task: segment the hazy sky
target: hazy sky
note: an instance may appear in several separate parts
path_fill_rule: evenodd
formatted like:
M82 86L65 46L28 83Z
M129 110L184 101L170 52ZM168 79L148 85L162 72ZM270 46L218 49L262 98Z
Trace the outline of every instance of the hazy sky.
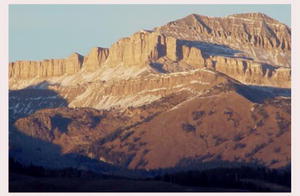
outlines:
M290 5L10 5L9 10L9 61L22 60L40 60L48 58L64 58L68 56L73 52L77 52L81 54L86 55L91 48L99 46L104 47L110 47L111 44L123 37L128 36L141 29L150 29L165 24L170 21L178 19L193 13L211 16L224 16L235 13L256 12L262 12L290 26L291 22Z

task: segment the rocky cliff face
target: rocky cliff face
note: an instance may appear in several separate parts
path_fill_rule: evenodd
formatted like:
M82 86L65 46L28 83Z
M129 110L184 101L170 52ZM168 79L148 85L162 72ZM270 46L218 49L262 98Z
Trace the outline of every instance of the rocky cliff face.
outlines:
M166 42L165 38L155 33L150 33L146 31L142 31L132 35L132 36L128 38L124 38L113 44L110 50L110 54L106 63L110 65L116 66L122 64L126 66L130 66L133 65L138 66L142 66L151 60L155 60L162 56L164 56L165 52Z
M262 14L244 14L218 18L214 18L195 15L191 15L158 28L153 31L142 30L127 38L120 39L109 48L93 48L85 58L76 53L65 59L56 59L40 61L20 61L9 64L10 89L19 89L30 87L48 89L54 92L59 97L66 100L65 106L74 107L90 107L98 109L109 109L113 107L121 108L134 107L150 103L163 97L179 91L189 91L192 95L201 94L215 85L234 80L250 85L290 88L291 72L289 63L290 49L290 28ZM24 115L34 112L25 104L19 104L11 107L14 115L20 112ZM272 54L274 58L261 59L252 51L261 51L267 54ZM280 51L283 65L269 64L278 61L275 51ZM27 103L35 103L34 98ZM224 73L226 77L220 75Z
M118 69L122 68L124 71L129 68L133 68L137 74L141 73L146 74L142 70L148 70L147 73L156 72L177 72L196 69L206 67L223 73L244 83L256 85L283 87L290 88L290 29L285 25L262 14L253 14L247 14L235 15L222 18L215 18L202 16L194 14L155 29L155 31L141 31L134 34L130 37L124 38L113 44L110 49L98 48L94 48L85 58L75 53L66 59L48 60L38 62L32 61L21 61L10 63L9 74L12 88L16 88L17 84L19 78L30 81L41 82L46 79L51 81L51 77L55 77L65 75L81 75L77 72L84 70L88 72L97 72L102 73L97 77L102 81L102 75L106 72L113 78L121 73L109 73L113 69ZM33 78L40 78L35 80L28 80Z
M199 69L192 72L180 73L174 73L169 75L163 76L142 77L114 82L115 81L110 82L96 83L85 86L84 90L79 90L74 94L70 93L69 87L57 86L51 86L50 88L66 99L67 99L70 107L90 107L100 109L110 109L111 107L122 108L126 108L132 106L138 106L150 103L161 98L180 91L186 91L190 93L190 95L198 95L205 92L217 84L221 84L234 83L231 79L205 69Z
M64 75L67 74L72 74L76 73L81 69L83 61L83 56L82 56L77 53L72 54L72 55L65 59L54 59L39 61L21 61L13 62L9 64L9 77L13 79L13 78L24 79L31 79L35 77L46 78Z
M239 58L217 57L213 57L207 66L212 68L212 69L225 74L243 83L248 84L256 85L273 86L279 87L290 88L291 74L291 69L284 67L275 67L267 64L255 62L253 61Z
M83 67L88 71L94 71L101 68L101 67L108 57L109 53L109 49L105 48L101 48L100 47L96 48L93 48L88 55L84 60Z
M265 63L289 67L290 65L291 35L291 31L289 27L263 14L257 13L251 13L247 14L237 14L221 18L217 17L209 17L193 14L181 19L171 22L164 26L155 29L165 35L175 37L179 39L195 41L200 41L224 45L228 46L236 50L235 53L244 52L255 60Z

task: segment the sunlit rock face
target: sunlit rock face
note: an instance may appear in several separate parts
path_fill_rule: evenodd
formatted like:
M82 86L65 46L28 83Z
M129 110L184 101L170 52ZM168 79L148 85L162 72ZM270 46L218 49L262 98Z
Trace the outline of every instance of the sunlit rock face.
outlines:
M231 52L236 54L240 52L253 59L261 62L279 66L290 67L291 31L289 27L261 13L250 13L248 14L237 14L221 18L217 17L210 17L193 14L181 19L169 23L156 29L159 32L165 35L176 37L176 38L186 40L199 41L224 45L236 50Z
M101 68L101 66L106 60L109 54L109 49L105 48L103 48L97 47L99 48L95 48L91 49L91 50L85 59L84 58L83 68L87 70L88 71L94 71Z
M54 77L65 75L75 75L84 70L88 72L99 72L98 77L93 77L92 80L106 80L107 77L100 77L106 73L110 75L109 78L117 78L121 75L128 77L135 77L140 74L156 72L177 72L191 70L206 67L223 73L244 83L256 85L284 87L290 87L291 71L290 72L291 32L289 27L263 14L256 13L233 15L221 18L209 17L193 14L186 17L156 28L152 31L143 30L136 33L129 37L120 39L109 48L93 48L86 57L84 57L76 53L65 59L55 59L40 61L19 61L10 63L9 69L10 83L12 88L18 88L18 83L21 83L15 78L20 78L24 80L19 88L22 88L30 85L29 79L32 83L40 82L46 79L49 80Z
M74 53L65 59L52 59L40 61L21 61L13 62L9 64L9 74L10 78L29 79L36 77L45 78L60 76L66 74L75 74L81 69L83 61L83 56L77 53Z

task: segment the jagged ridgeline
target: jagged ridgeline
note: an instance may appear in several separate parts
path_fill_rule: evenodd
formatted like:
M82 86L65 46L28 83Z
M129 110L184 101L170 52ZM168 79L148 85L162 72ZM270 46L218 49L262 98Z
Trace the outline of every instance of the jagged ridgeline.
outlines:
M11 88L20 88L14 78L29 79L37 77L41 80L64 75L71 75L84 70L89 71L100 71L105 73L108 69L124 68L129 69L134 69L133 73L127 72L127 74L133 74L138 75L147 71L152 68L156 71L165 72L175 72L206 67L226 74L233 77L238 77L239 81L253 84L285 87L289 87L290 73L290 52L291 32L289 27L265 15L264 14L246 14L234 15L222 18L216 18L197 15L193 14L179 20L171 22L166 25L156 28L152 31L143 30L134 34L130 37L124 38L113 44L110 49L102 48L95 48L85 57L75 53L65 59L55 59L40 61L19 61L10 63L10 67L9 72ZM99 74L96 78L100 80L108 80L103 74ZM117 77L112 74L109 77ZM29 82L25 85L31 85Z
M291 140L290 130L291 32L289 27L263 14L257 13L231 15L226 17L210 17L193 14L152 30L142 30L118 41L109 48L94 48L85 56L75 53L64 59L55 59L39 61L17 61L9 64L10 112L11 131L10 140L11 155L21 162L32 162L49 167L77 166L97 170L97 163L112 165L119 168L134 169L187 168L199 169L205 162L207 167L231 166L229 164L252 164L276 169L288 166L291 160L290 148ZM85 157L85 162L75 158L76 156ZM60 158L63 163L51 164ZM50 153L51 149L55 149L55 153Z

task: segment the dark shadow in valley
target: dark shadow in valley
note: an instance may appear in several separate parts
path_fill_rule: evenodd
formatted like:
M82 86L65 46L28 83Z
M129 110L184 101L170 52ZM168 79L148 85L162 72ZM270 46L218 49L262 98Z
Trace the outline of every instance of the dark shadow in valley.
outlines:
M241 58L249 60L253 60L254 59L249 57L243 56L235 56L238 54L242 54L243 52L239 50L233 49L230 47L225 45L219 44L210 43L206 42L198 41L180 40L178 44L181 45L185 45L190 47L194 47L200 49L205 58L207 58L210 56L221 56L235 58Z
M74 168L86 170L100 174L104 173L109 174L113 174L117 176L117 174L126 175L127 170L112 165L99 160L93 159L75 152L63 154L61 152L61 147L55 144L25 134L17 129L15 126L11 125L9 132L9 157L14 159L24 165L29 165L33 164L35 165L53 169Z
M266 99L269 99L277 97L291 97L291 89L289 88L280 88L265 86L246 85L241 85L239 84L235 85L236 92L253 102L259 103L263 103Z
M48 89L48 88L50 85L51 84L47 81L43 81L39 83L34 85L31 85L23 89Z
M30 86L26 88L18 90L9 90L9 120L11 123L19 118L27 116L33 113L38 110L48 108L66 107L68 104L68 102L56 92L50 89L47 89L50 84L46 80L36 85Z
M162 73L167 73L168 71L163 68L163 64L159 63L150 63L150 67L154 69L156 71Z
M56 129L60 130L60 132L64 133L68 132L67 131L68 126L72 120L68 118L63 117L59 114L57 114L51 118L51 127L53 127L53 129L54 129L58 128Z

